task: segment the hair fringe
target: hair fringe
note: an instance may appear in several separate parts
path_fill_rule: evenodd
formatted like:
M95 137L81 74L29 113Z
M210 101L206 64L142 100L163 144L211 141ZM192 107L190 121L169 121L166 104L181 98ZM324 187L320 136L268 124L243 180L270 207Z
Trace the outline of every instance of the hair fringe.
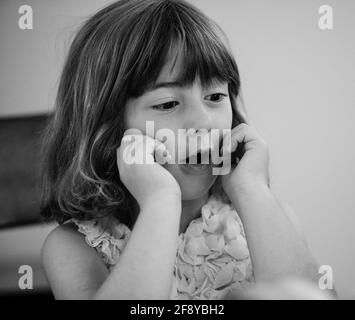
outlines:
M179 52L188 62L180 77L185 82L191 82L198 73L205 85L215 76L228 81L233 112L233 124L244 122L243 107L233 100L239 96L240 82L238 69L230 50L227 38L215 22L185 0L122 0L113 3L97 12L82 25L73 39L64 65L59 83L54 110L44 131L41 151L42 157L41 197L40 212L45 221L54 219L60 224L69 219L88 220L109 215L113 215L131 228L139 212L139 205L120 179L116 161L116 152L124 133L123 118L127 99L143 92L146 87L157 79L166 57L173 44L181 46ZM226 197L221 185L217 184L210 190ZM186 52L183 48L189 49L193 54ZM205 46L206 51L201 50L201 46ZM152 11L160 14L151 15Z

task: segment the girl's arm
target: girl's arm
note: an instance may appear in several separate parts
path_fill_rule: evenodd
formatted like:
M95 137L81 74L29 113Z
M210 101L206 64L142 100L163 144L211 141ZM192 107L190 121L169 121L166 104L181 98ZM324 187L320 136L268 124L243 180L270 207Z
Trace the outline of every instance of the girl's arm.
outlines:
M318 281L318 267L308 248L294 215L286 209L286 208L265 184L254 184L239 190L232 194L232 201L243 222L254 271L254 275L257 282L267 280L271 280L286 276L295 276L309 279L313 281Z
M163 158L164 152L171 156L163 143L149 136L138 134L134 128L126 130L117 151L117 164L121 182L125 185L137 201L141 210L127 243L117 263L109 275L95 250L85 244L82 237L78 239L78 235L72 231L70 232L64 227L60 228L50 236L43 249L43 264L54 294L57 298L114 299L168 299L172 285L173 269L178 242L178 234L181 212L181 192L179 184L175 179L161 164L156 162L154 156L158 159ZM143 163L135 157L143 154Z
M242 123L232 129L231 134L224 137L222 150L226 164L231 161L233 152L237 152L238 148L243 151L236 166L222 175L222 185L241 218L244 225L245 231L255 275L256 281L273 279L291 275L316 280L318 268L302 236L295 225L294 221L272 192L269 186L269 153L267 144L252 125Z
M54 295L58 299L168 299L172 282L172 272L176 253L181 207L181 199L178 195L162 194L155 198L151 198L141 210L126 246L117 264L109 274L103 262L95 250L86 244L82 235L68 226L61 226L52 232L47 238L42 251L43 266Z
M168 299L170 294L173 274L173 270L178 242L178 234L181 210L181 200L180 196L163 194L151 199L151 200L146 206L142 208L129 240L120 259L108 278L95 295L96 299Z

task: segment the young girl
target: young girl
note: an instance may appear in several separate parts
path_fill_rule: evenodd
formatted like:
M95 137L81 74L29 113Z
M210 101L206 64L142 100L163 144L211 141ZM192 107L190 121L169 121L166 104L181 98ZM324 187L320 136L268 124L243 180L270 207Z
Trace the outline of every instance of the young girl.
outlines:
M317 279L317 269L290 209L277 198L270 188L268 171L269 155L266 143L249 123L240 103L240 80L237 66L225 35L217 24L184 0L120 0L99 11L83 25L71 45L60 81L54 114L45 133L43 172L43 191L41 213L47 219L55 218L60 225L46 238L42 253L44 269L55 297L62 299L223 299L231 292L242 291L261 281L277 279L290 275L307 279ZM146 132L146 121L153 121L155 130L168 129L177 135L179 129L189 129L189 137L194 138L204 131L231 129L230 135L221 135L215 148L220 148L224 163L238 159L228 174L213 175L211 165L192 165L177 163L127 163L124 158L128 149L156 157L179 152L180 145L162 141ZM141 131L141 140L129 141L122 138L133 133L133 129Z

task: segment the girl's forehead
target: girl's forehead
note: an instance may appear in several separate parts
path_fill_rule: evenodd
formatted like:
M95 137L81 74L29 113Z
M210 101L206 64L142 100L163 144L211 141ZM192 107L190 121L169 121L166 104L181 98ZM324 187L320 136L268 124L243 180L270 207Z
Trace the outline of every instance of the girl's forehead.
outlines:
M155 84L170 82L177 82L183 73L184 71L184 66L183 55L179 54L180 53L175 54L170 52L167 56L164 64L155 82ZM197 85L202 86L200 76L196 73L194 81L190 85L196 84ZM221 81L218 81L217 78L210 79L211 84L221 84ZM188 84L179 82L176 84L184 85L188 86Z

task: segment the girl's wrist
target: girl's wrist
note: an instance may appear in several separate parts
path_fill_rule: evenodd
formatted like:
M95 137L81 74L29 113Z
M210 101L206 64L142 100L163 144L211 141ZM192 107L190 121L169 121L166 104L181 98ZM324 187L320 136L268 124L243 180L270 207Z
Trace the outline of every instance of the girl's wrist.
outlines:
M267 199L274 200L275 198L271 190L268 185L262 182L252 182L254 183L249 183L237 186L229 190L227 194L232 202L237 211L240 216L243 216L244 208L248 207L250 203L255 201L261 198L265 200Z
M176 192L157 192L146 199L142 201L141 200L140 207L143 209L159 206L169 206L167 207L181 206L181 194L180 194Z
M227 194L230 198L247 198L255 196L256 193L272 193L272 192L269 186L263 181L255 181L251 182L245 183L240 183L236 185L233 186L227 190L225 190Z

